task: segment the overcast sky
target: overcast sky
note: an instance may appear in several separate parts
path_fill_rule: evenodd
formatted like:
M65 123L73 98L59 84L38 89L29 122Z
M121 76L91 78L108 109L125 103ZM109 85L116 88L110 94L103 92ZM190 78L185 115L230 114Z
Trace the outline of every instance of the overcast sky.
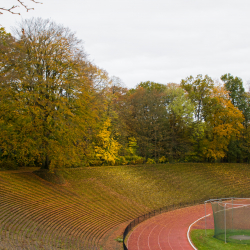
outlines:
M135 87L139 82L148 80L166 84L170 82L180 83L181 79L191 75L206 74L215 79L219 79L222 74L230 73L243 79L245 87L250 78L250 0L112 0L41 0L42 4L35 4L28 0L22 0L30 7L36 8L27 13L24 8L15 9L22 15L15 15L5 12L0 17L0 24L5 27L7 31L11 32L11 26L14 26L23 19L34 17L50 18L56 22L65 26L76 32L76 36L83 40L85 49L91 61L108 72L110 76L115 76L120 78L128 88ZM1 0L0 7L10 7L18 2L15 0Z

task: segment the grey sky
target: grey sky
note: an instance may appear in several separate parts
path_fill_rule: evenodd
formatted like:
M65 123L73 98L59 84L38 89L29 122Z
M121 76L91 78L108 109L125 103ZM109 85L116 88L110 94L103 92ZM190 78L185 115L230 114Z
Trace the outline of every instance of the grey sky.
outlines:
M76 32L77 37L83 40L85 49L91 61L108 72L110 76L118 76L130 88L135 86L139 82L148 80L163 83L174 82L179 83L181 79L185 78L190 75L207 74L213 78L217 78L226 73L241 77L245 83L250 80L250 0L244 0L118 0L41 0L42 4L34 4L29 0L22 0L36 10L27 12L22 8L16 10L21 12L22 16L7 14L0 15L0 24L10 31L10 27L23 18L37 17L50 18ZM1 7L9 7L18 1L12 0L1 0Z

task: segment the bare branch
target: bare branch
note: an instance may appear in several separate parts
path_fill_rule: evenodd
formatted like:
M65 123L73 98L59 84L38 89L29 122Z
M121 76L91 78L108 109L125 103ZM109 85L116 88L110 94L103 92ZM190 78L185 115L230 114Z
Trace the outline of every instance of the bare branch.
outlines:
M0 7L0 10L10 12L12 14L16 14L20 15L20 13L17 13L13 11L13 9L21 7L18 5L14 5L10 8ZM25 1L18 0L16 1L20 3L19 4L27 10L27 12L30 10L34 10L34 8L30 8L23 2ZM29 0L35 3L43 4L40 2L38 2L34 0ZM2 12L0 12L0 15L4 13Z
M38 2L34 0L31 0L32 2L42 4L41 2Z
M11 13L12 14L16 14L20 15L20 13L16 13L12 11L14 9L20 6L15 5L13 6L12 7L8 9L4 8L0 8L0 10L6 11ZM3 14L1 11L0 14Z

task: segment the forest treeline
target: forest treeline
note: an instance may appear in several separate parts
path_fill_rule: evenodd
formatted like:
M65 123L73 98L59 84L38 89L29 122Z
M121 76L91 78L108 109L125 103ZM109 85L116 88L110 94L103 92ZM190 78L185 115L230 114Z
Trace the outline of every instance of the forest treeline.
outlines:
M178 84L173 83L163 84L148 81L139 83L134 89L126 89L118 77L110 77L106 72L89 61L79 39L68 29L49 20L37 18L23 21L11 34L0 27L0 160L2 164L15 164L19 166L40 166L45 169L100 165L119 165L148 163L183 162L249 162L250 136L249 130L250 112L250 94L244 90L242 80L229 74L221 75L221 84L216 83L208 76L187 77Z

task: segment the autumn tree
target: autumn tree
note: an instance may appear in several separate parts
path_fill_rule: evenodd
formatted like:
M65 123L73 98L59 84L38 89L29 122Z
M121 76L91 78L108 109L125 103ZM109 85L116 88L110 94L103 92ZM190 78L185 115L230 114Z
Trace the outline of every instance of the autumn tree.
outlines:
M118 154L120 146L120 145L117 141L112 135L112 131L111 122L109 118L107 118L107 119L103 124L102 128L98 134L97 133L97 138L96 142L92 142L94 143L94 155L93 159L91 163L94 165L104 165L102 164L111 165L115 165L115 164L118 159Z
M96 111L93 90L93 83L88 76L88 66L86 57L80 42L70 30L47 20L38 18L24 21L15 31L15 42L13 48L5 53L1 54L1 62L0 109L1 129L0 146L5 156L13 158L21 164L41 164L42 168L48 169L79 164L86 150L86 143L89 137L89 131L95 122Z
M204 146L203 151L204 156L210 161L223 160L223 158L227 156L228 148L230 141L233 137L240 137L243 126L242 124L244 120L243 114L238 108L234 106L230 100L229 96L229 92L222 86L214 87L207 106L208 108L206 118L206 124L207 128L206 131L206 135L202 142Z
M248 150L245 149L249 148L243 145L247 145L245 138L247 138L248 130L248 126L250 119L249 96L249 94L245 92L245 90L243 86L243 82L241 78L232 76L231 74L225 74L221 76L221 80L224 82L225 86L229 93L230 99L233 105L239 109L243 113L244 119L243 126L244 124L244 130L242 131L243 135L241 138L232 138L229 145L228 160L229 161L244 161L247 156L248 158Z

